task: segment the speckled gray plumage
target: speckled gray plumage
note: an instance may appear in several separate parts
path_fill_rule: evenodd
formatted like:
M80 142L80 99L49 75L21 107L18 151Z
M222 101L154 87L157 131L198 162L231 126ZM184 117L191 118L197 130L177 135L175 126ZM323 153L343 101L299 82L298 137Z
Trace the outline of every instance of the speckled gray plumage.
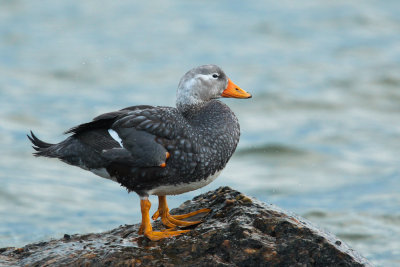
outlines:
M240 130L237 118L227 105L215 99L219 97L228 83L228 79L221 69L214 65L204 65L188 72L182 79L178 87L177 100L177 108L169 107L137 106L129 107L122 110L103 114L97 117L91 122L79 125L66 132L73 133L70 137L58 144L45 143L32 134L29 138L35 146L37 156L56 157L67 163L89 170L105 169L111 177L129 190L137 193L142 196L147 196L155 188L162 186L174 186L179 187L185 184L202 181L223 169L235 150L239 140ZM115 131L122 140L123 147L108 133L109 128ZM166 168L159 167L162 162L166 162ZM167 150L170 154L170 158L166 158ZM217 78L213 77L215 73L219 74Z
M113 124L113 129L117 131L124 127L132 127L150 132L156 136L155 141L163 146L170 152L171 156L167 161L167 168L131 168L131 174L136 179L130 179L129 175L118 175L116 168L113 174L117 176L118 181L126 187L139 193L143 193L157 185L171 185L201 180L224 168L227 162L232 155L239 140L240 131L238 122L235 116L227 106L219 101L214 100L183 115L174 108L156 108L126 116ZM113 171L112 165L108 170Z

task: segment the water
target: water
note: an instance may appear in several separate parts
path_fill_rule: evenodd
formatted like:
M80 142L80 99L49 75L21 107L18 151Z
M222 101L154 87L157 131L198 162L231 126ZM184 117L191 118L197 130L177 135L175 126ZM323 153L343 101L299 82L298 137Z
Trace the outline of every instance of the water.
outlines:
M0 246L20 246L31 242L60 237L65 233L84 233L108 230L121 224L140 222L138 197L112 182L54 160L31 157L32 150L25 136L30 128L46 141L55 142L64 139L62 132L101 113L137 104L174 105L176 86L181 76L193 66L209 63L219 64L234 82L253 94L252 100L225 100L237 114L241 123L242 135L238 150L220 177L210 185L200 190L169 198L169 205L173 207L202 192L226 185L303 216L340 237L375 264L381 266L398 266L400 262L400 36L400 4L396 1L304 1L300 4L292 1L204 1L198 2L176 1L127 2L123 1L42 1L2 0L0 11L0 171ZM153 211L157 201L153 198Z

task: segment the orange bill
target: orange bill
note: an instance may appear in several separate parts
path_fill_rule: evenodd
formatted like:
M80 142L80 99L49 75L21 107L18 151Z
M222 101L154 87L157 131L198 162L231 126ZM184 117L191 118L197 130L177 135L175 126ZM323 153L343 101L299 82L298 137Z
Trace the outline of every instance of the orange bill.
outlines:
M245 91L235 84L229 79L228 80L228 84L226 88L222 93L221 95L222 97L235 98L251 98L252 96L252 95Z

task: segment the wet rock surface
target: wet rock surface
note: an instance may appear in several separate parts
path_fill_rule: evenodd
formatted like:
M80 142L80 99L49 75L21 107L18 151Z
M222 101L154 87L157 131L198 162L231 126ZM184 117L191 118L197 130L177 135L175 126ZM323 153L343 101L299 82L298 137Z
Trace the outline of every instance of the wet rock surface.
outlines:
M125 225L104 233L77 235L66 235L62 239L30 244L22 248L9 247L0 249L0 266L372 266L369 262L336 237L320 230L304 219L284 211L272 205L268 205L240 193L228 187L223 187L198 196L193 199L182 204L179 208L172 210L170 214L183 214L203 208L213 209L210 213L197 215L190 219L197 220L202 217L203 223L194 227L189 233L180 236L153 242L138 234L139 224L133 225ZM152 224L155 230L163 229L162 224L158 221Z

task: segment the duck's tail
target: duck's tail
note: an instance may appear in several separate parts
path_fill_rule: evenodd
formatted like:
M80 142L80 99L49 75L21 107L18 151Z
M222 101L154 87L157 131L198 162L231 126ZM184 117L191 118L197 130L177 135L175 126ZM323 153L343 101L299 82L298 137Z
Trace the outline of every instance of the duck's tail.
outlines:
M27 135L28 139L32 142L33 146L32 147L37 151L33 153L36 156L55 157L58 157L55 152L53 148L56 145L54 144L46 143L35 136L32 131L30 131L30 135Z

